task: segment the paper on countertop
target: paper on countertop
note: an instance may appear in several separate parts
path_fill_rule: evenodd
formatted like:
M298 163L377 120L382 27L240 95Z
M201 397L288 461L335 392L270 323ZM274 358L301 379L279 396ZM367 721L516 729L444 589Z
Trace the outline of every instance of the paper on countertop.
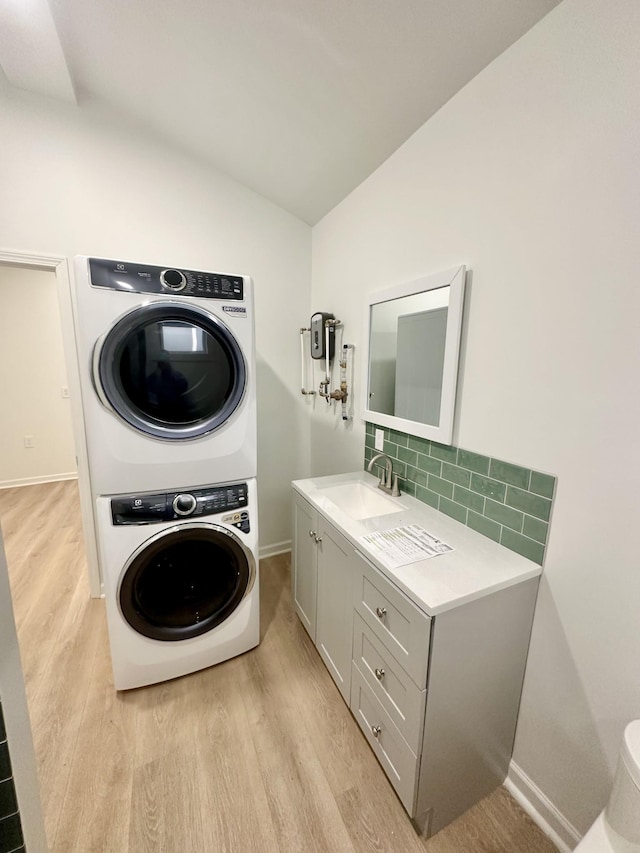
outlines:
M430 534L420 526L413 524L388 530L367 534L359 538L372 551L374 555L390 568L395 568L452 551L453 548Z

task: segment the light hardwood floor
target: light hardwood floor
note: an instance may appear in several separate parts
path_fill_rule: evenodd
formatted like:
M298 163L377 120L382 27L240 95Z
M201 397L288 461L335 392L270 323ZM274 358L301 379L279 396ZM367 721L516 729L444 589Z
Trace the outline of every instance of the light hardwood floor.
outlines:
M46 827L51 853L294 853L300 851L378 853L553 853L554 848L502 787L428 842L417 835L291 607L288 557L282 556L261 561L262 641L258 649L210 669L163 684L122 693L113 690L103 601L90 599L86 578L76 483L64 482L0 491L0 508L40 777Z

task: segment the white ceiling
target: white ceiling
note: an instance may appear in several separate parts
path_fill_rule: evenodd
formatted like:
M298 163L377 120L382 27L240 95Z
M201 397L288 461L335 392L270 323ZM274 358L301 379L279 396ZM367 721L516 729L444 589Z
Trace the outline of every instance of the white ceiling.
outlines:
M211 164L313 225L363 180L466 83L555 6L560 0L49 0L0 0L0 64L10 84L68 100L77 99L79 109L90 102L131 118L184 151Z

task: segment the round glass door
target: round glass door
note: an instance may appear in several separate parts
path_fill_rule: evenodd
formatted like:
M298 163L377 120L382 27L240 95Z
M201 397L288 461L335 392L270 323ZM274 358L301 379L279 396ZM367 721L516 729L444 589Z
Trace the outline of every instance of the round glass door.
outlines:
M255 564L252 556L232 533L215 525L193 524L175 528L146 543L134 556L126 568L119 590L119 605L124 618L138 633L156 640L175 641L187 639L204 634L223 622L235 610L251 587L255 576Z
M204 310L180 304L157 302L132 311L114 325L95 352L94 380L109 404L119 416L136 429L158 438L187 439L199 437L220 427L238 406L244 394L246 379L245 361L237 341L222 322Z

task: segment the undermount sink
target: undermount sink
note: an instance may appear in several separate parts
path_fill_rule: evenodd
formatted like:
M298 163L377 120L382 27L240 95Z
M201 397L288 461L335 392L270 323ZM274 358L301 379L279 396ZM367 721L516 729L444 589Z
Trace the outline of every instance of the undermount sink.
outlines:
M387 496L378 490L360 482L355 482L327 487L321 490L322 494L343 512L355 520L359 520L403 511L404 507L398 504L397 500Z

